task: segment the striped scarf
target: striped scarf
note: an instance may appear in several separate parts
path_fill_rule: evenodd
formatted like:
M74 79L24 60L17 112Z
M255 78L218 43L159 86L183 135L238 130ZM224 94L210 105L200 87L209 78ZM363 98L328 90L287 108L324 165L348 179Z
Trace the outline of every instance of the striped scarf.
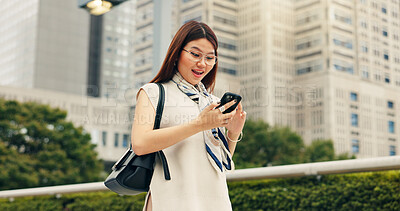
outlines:
M223 132L226 129L222 128L212 128L214 129L203 131L205 139L205 146L208 156L208 158L212 166L218 171L223 172L225 168L225 170L233 170L233 163L230 151L229 150L228 143ZM202 110L212 103L213 99L204 86L201 82L194 86L187 82L181 75L177 70L175 74L172 79L172 80L183 93L184 93L199 106L200 110Z

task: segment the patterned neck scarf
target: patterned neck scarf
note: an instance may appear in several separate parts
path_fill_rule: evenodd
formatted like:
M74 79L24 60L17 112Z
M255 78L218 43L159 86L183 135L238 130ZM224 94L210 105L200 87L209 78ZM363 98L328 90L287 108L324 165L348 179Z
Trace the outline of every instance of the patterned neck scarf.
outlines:
M208 156L208 158L211 164L217 171L232 170L233 168L233 164L231 154L229 150L228 143L225 137L223 131L226 129L222 128L214 128L203 132L205 139L205 146ZM213 100L211 96L208 92L205 87L201 82L194 86L187 82L181 75L177 70L175 74L171 80L176 84L179 89L197 104L201 111L213 102Z

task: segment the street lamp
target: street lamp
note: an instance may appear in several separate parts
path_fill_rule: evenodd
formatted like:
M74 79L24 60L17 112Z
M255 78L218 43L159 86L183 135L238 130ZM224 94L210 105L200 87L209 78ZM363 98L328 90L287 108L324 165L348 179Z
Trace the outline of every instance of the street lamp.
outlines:
M78 5L80 8L84 8L88 10L92 15L97 15L95 16L101 15L109 11L112 7L124 2L128 0L78 0Z

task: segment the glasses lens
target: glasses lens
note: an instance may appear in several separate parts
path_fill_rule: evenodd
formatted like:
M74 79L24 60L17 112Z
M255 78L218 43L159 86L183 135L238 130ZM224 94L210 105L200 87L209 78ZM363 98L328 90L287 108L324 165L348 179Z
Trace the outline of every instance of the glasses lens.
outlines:
M216 62L216 56L214 55L205 55L201 52L195 51L192 51L188 52L191 56L193 61L195 62L199 62L204 56L205 60L205 63L210 66L215 64Z
M205 60L206 64L210 65L214 65L215 64L216 58L214 55L206 55Z
M202 57L202 54L199 52L192 51L191 53L190 51L190 54L195 61L200 61Z

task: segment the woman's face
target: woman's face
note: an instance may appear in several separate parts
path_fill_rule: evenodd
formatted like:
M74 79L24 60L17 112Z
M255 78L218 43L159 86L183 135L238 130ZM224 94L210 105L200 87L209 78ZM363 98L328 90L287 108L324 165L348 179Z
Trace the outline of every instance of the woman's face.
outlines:
M200 38L202 39L195 40L188 42L181 52L178 62L178 70L185 80L189 82L190 84L195 85L199 83L210 71L214 65L207 64L206 59L210 60L211 56L215 55L214 46L205 38ZM196 61L195 56L199 56L203 57L198 61ZM204 56L200 55L203 54Z

